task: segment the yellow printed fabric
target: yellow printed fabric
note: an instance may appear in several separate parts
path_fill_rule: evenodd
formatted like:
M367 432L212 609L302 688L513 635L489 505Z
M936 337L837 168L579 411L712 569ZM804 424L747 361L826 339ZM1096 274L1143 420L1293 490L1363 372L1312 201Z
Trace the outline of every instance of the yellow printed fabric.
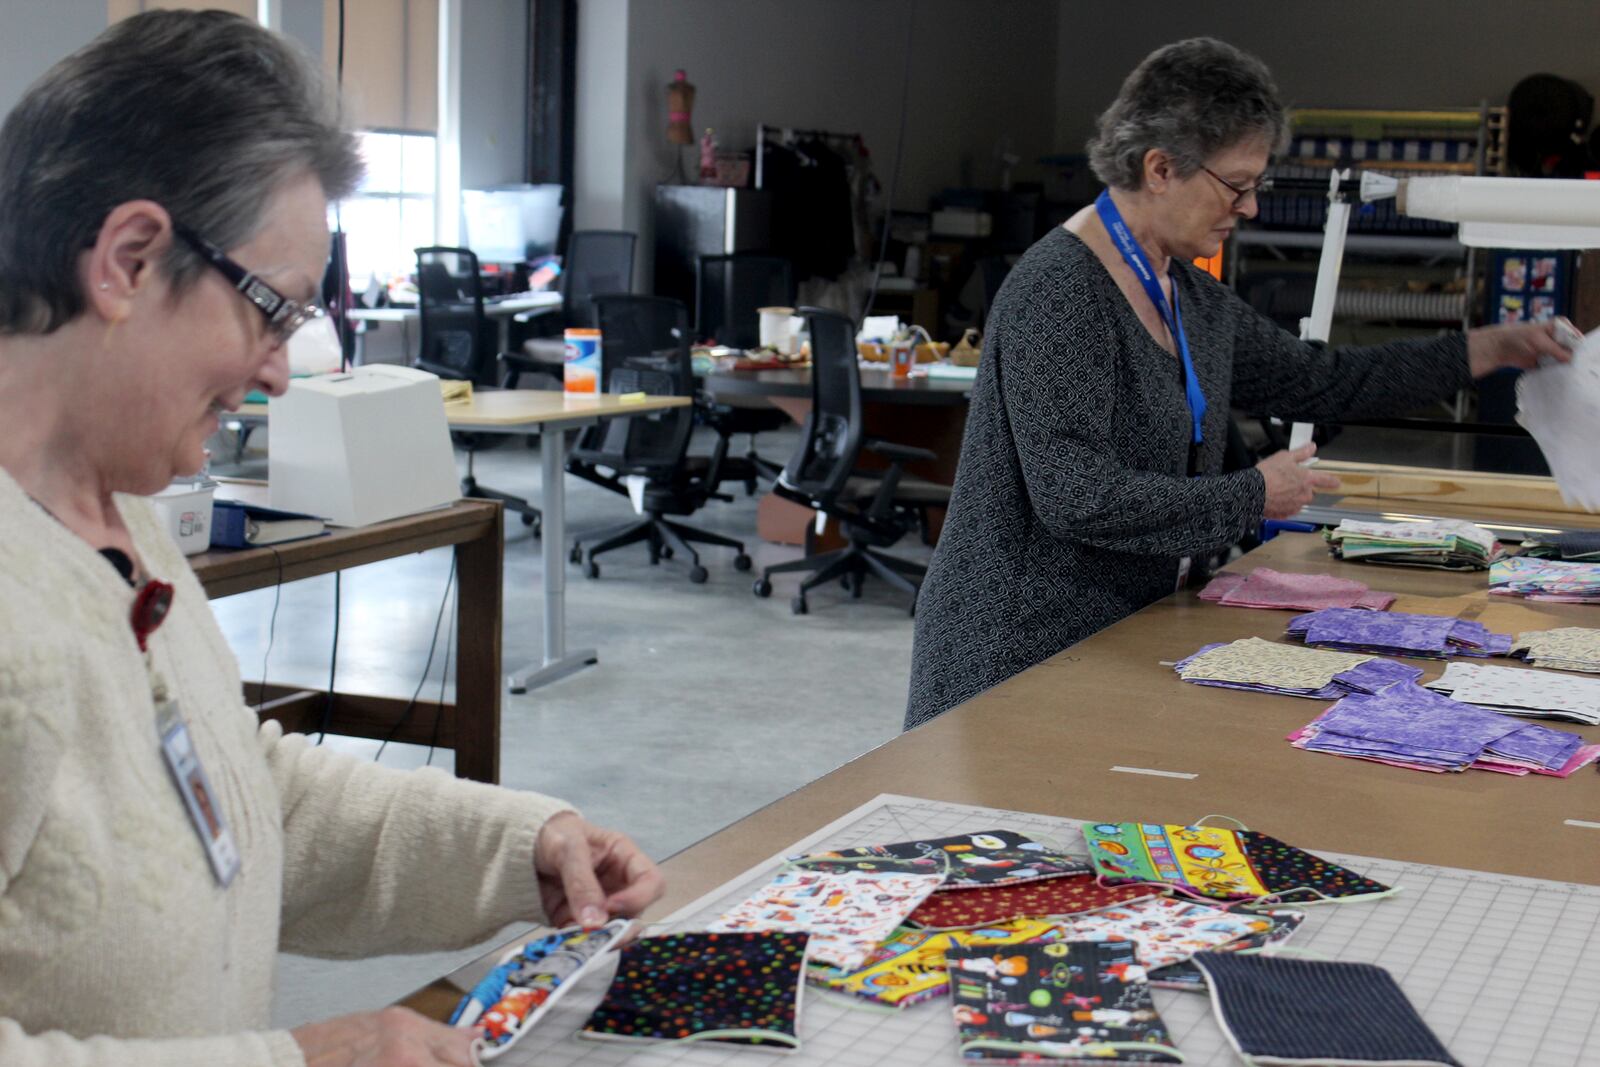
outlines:
M949 985L945 954L953 947L1005 946L1061 940L1064 928L1055 923L1040 919L1019 919L978 929L946 932L903 930L879 947L863 969L846 974L831 969L813 974L813 980L825 988L858 996L877 1003L900 1008L946 993Z
M1180 873L1179 879L1165 879L1187 884L1204 895L1223 899L1265 896L1269 891L1257 877L1241 846L1239 836L1234 830L1210 827L1165 825L1158 827L1144 826L1145 846L1157 868L1175 866Z

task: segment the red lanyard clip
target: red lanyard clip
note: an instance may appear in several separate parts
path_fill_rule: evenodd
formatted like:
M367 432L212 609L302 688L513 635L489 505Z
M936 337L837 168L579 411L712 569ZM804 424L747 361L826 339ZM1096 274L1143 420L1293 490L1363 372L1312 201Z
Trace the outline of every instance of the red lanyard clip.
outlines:
M137 594L131 610L131 625L141 652L146 651L148 639L160 626L170 612L174 591L173 585L157 580L153 580L146 583Z

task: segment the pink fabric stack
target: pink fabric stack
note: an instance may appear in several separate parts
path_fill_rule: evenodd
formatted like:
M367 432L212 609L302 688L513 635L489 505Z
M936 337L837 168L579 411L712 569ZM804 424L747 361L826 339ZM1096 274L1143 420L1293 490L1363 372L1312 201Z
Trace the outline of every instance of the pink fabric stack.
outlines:
M1373 591L1363 582L1323 575L1286 573L1258 566L1248 576L1225 572L1217 574L1198 595L1203 599L1215 601L1228 606L1306 611L1328 608L1355 608L1379 611L1387 609L1397 598L1394 594Z

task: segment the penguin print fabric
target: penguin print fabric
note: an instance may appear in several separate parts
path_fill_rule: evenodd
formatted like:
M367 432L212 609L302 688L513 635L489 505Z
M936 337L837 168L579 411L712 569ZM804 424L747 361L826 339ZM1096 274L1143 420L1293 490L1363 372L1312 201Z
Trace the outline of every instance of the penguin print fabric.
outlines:
M1056 850L1022 834L1002 829L935 839L859 847L795 857L789 862L809 870L834 871L853 870L944 875L941 891L997 885L1008 885L1089 872L1090 866L1080 858L1059 854Z

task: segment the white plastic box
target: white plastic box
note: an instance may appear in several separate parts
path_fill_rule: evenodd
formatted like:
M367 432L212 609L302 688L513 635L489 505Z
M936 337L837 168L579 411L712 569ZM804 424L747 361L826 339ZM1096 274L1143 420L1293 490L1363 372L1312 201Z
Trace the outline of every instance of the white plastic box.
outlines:
M291 381L286 393L269 403L269 500L272 507L321 517L338 526L362 526L448 505L459 498L458 476L438 379L428 372L392 365L370 365L344 372Z
M171 485L149 499L182 553L187 556L205 552L209 547L215 482L186 482Z

